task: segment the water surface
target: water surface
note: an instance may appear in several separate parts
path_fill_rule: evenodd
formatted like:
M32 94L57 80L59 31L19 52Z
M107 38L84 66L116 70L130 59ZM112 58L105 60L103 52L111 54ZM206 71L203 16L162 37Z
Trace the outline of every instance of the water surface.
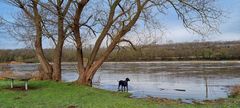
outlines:
M229 95L228 88L236 84L240 84L240 62L238 61L231 62L223 61L218 61L210 62L206 61L202 62L182 61L177 62L110 62L104 63L102 67L98 71L94 78L94 87L115 91L117 91L118 81L126 78L126 77L130 78L129 87L129 92L132 93L132 97L140 98L149 96L173 99L181 99L185 101L192 100L201 100L212 99L225 98ZM62 80L69 82L76 80L78 78L78 74L76 72L76 63L64 63L62 68L63 72L62 76ZM10 65L11 69L18 72L32 72L37 70L37 64L20 64L18 65Z

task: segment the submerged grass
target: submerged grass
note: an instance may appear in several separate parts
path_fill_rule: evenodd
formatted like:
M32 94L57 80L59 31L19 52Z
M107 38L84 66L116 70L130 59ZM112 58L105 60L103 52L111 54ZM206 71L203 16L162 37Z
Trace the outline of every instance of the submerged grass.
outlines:
M169 100L153 99L137 99L129 98L129 93L113 92L104 90L83 86L81 86L69 83L60 83L49 81L30 81L29 86L30 86L28 92L21 89L20 85L24 84L21 82L16 82L17 88L15 89L9 89L9 81L4 80L0 80L0 108L240 108L240 97L237 96L233 98L229 98L220 102L216 101L206 102L206 104L184 104L178 101Z

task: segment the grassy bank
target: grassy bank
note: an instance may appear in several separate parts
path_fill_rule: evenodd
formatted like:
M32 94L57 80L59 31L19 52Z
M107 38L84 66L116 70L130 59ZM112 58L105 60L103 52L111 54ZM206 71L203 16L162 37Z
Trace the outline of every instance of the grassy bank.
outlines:
M9 81L4 80L0 80L0 108L59 108L222 108L240 108L240 97L236 96L236 97L220 101L214 102L208 102L204 105L198 104L183 104L177 101L166 100L158 99L137 99L129 98L130 94L126 93L114 92L83 86L67 83L59 83L48 81L30 81L29 86L30 84L30 90L26 91L22 90L19 86L24 84L21 82L16 82L17 87L14 89L9 89Z

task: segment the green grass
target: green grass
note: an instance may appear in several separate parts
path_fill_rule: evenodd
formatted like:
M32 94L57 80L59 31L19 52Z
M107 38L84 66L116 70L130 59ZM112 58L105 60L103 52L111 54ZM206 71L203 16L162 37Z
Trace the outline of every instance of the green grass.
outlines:
M60 83L49 81L30 81L29 85L31 90L26 91L9 90L9 81L4 80L0 80L0 108L67 108L71 106L76 106L76 108L240 108L240 97L229 98L224 101L220 102L210 102L204 105L194 104L195 105L189 104L181 104L180 102L167 100L168 101L156 101L149 99L137 99L129 98L130 94L126 93L114 92L83 86L67 83ZM21 82L16 82L17 87L24 84Z

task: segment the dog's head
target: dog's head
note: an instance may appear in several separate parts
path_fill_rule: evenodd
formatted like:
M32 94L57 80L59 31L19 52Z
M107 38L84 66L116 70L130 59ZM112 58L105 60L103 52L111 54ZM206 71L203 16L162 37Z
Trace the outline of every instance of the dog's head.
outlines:
M128 78L126 78L126 81L130 81L130 79Z

